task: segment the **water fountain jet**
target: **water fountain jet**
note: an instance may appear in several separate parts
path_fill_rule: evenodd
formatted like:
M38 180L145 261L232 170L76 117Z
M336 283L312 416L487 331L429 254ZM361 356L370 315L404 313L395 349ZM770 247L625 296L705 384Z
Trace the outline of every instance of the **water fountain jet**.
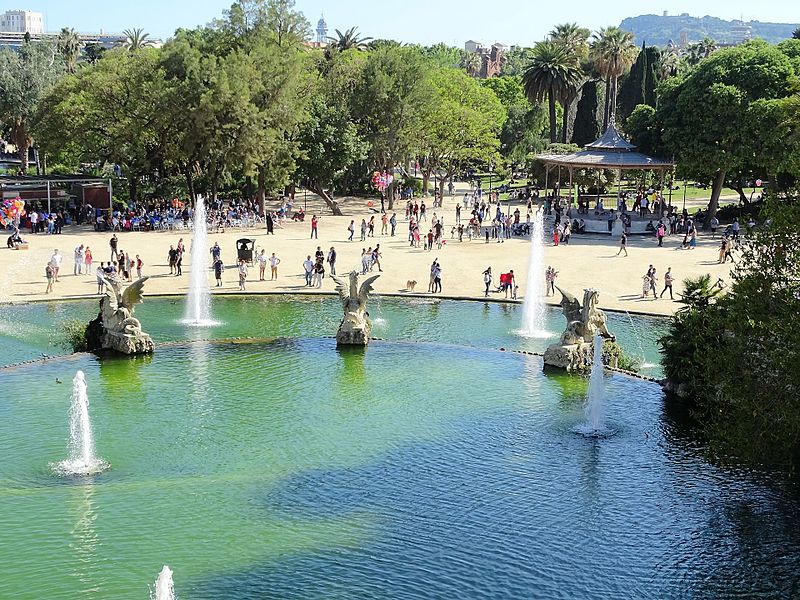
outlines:
M577 428L576 432L587 437L608 437L614 434L614 430L607 427L605 421L604 381L603 346L604 340L602 336L595 335L593 343L593 358L589 383L589 388L584 411L586 420L585 424Z
M537 338L548 338L551 334L545 329L546 309L543 297L546 292L545 285L544 230L544 212L541 208L536 213L533 225L533 231L531 236L530 253L523 307L522 327L519 332L521 336Z
M193 218L193 233L190 251L191 255L191 263L189 283L189 291L187 297L185 315L182 323L194 327L209 327L219 324L211 318L211 306L210 289L206 264L206 252L208 251L205 200L204 196L198 196L195 202L195 208Z
M70 422L69 458L55 465L56 471L62 474L71 475L89 475L98 473L107 469L109 465L95 456L92 428L88 408L89 403L85 378L83 371L78 370L73 380L73 387L69 414Z
M173 581L173 571L166 565L164 565L155 582L154 588L151 592L151 600L175 600L174 586Z

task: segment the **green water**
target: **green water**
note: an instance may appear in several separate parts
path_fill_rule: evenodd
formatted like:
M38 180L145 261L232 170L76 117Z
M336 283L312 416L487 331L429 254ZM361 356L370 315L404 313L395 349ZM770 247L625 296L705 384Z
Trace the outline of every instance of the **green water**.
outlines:
M141 599L164 563L173 568L178 599L347 598L787 598L799 589L800 536L798 491L779 476L711 465L681 410L664 403L659 386L619 376L606 377L607 416L617 435L603 440L582 438L571 431L583 422L584 379L543 374L540 358L485 349L519 339L506 332L516 313L493 306L447 302L417 305L381 303L372 314L386 320L387 341L374 342L365 352L338 352L328 336L337 316L331 302L232 299L215 306L223 327L198 334L174 324L182 309L168 302L147 302L139 313L160 341L185 340L159 348L153 358L100 360L85 354L0 371L0 532L0 599ZM112 469L91 478L58 477L49 465L66 457L71 379L78 368L86 373L97 453ZM191 337L247 335L283 338L256 343L185 341ZM33 323L44 307L22 307ZM60 315L77 314L83 306L69 304ZM26 348L36 350L41 341L27 335Z

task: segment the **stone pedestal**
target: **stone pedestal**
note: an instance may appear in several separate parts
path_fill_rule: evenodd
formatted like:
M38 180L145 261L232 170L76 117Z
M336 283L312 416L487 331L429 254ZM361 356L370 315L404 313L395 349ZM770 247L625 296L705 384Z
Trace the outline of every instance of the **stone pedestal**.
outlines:
M355 346L366 347L369 343L371 331L371 325L367 324L363 326L359 326L353 327L344 322L336 333L337 347L346 346Z
M587 372L591 370L593 351L593 343L581 343L566 345L555 344L548 347L544 354L544 366L554 368L565 370L568 372Z
M102 349L111 350L124 354L131 355L152 354L155 348L153 340L148 334L144 333L136 335L115 333L107 331L102 335Z

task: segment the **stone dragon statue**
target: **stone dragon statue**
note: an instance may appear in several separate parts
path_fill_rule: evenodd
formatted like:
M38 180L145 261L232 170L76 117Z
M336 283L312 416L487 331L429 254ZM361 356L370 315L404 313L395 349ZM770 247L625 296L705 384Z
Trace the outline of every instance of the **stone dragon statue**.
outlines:
M148 277L141 278L123 289L123 281L116 275L101 277L106 287L106 292L100 303L100 312L97 318L89 324L87 331L87 340L92 350L113 350L125 354L148 354L153 352L154 344L150 336L142 331L140 320L133 317L134 307L143 302L143 287Z
M336 290L339 294L344 311L344 315L336 336L338 346L366 346L369 342L372 325L366 310L366 304L370 293L373 289L372 284L380 275L368 277L359 284L360 275L355 271L348 273L347 280L331 275L336 284Z
M583 307L577 298L571 294L556 286L562 296L561 305L565 317L567 321L567 327L561 337L560 344L569 345L592 342L594 336L598 334L607 339L616 339L609 331L606 324L606 316L604 312L596 307L600 293L593 289L584 289Z

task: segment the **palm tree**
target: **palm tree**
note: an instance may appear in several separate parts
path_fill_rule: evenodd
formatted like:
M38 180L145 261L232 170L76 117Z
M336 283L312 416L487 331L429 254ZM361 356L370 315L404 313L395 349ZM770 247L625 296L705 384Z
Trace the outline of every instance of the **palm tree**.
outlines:
M792 38L795 39L800 39L800 28L796 28L793 32L792 34Z
M125 39L122 45L132 52L139 50L139 49L153 46L154 42L149 39L149 34L140 28L136 28L132 29L127 29L122 32Z
M716 42L710 37L707 36L697 45L699 53L703 59L708 58L717 48Z
M550 137L551 144L556 142L556 101L563 98L569 88L577 86L582 73L564 46L551 41L542 41L534 45L531 62L523 75L523 87L528 98L533 104L547 100L549 111Z
M606 81L606 107L604 113L604 121L603 130L607 129L609 121L614 118L616 111L616 100L619 77L629 69L638 55L639 50L635 44L633 34L614 26L602 29L595 33L591 46L592 55L599 69Z
M666 79L668 77L675 76L680 71L681 65L681 59L676 52L668 51L663 53L660 60L659 66L661 73L662 79Z
M357 27L352 27L343 33L336 28L336 37L328 37L328 39L336 50L343 51L350 49L366 50L368 43L373 39L370 37L362 37L357 31Z
M483 63L482 57L476 52L465 52L460 61L460 67L464 69L471 76L475 77L480 73Z
M59 34L57 44L57 49L62 56L68 73L74 73L77 66L78 59L82 48L82 43L77 33L71 28L64 27Z
M578 97L581 89L588 79L583 64L588 56L588 39L590 35L589 29L580 27L575 23L558 24L549 34L551 41L564 48L573 64L582 75L565 87L559 99L563 110L563 118L561 142L567 144L568 128L570 122L572 105Z
M575 23L566 23L556 25L554 29L549 33L550 40L559 44L567 48L570 52L574 54L579 61L588 54L588 39L591 34L590 30L586 28L580 27Z

